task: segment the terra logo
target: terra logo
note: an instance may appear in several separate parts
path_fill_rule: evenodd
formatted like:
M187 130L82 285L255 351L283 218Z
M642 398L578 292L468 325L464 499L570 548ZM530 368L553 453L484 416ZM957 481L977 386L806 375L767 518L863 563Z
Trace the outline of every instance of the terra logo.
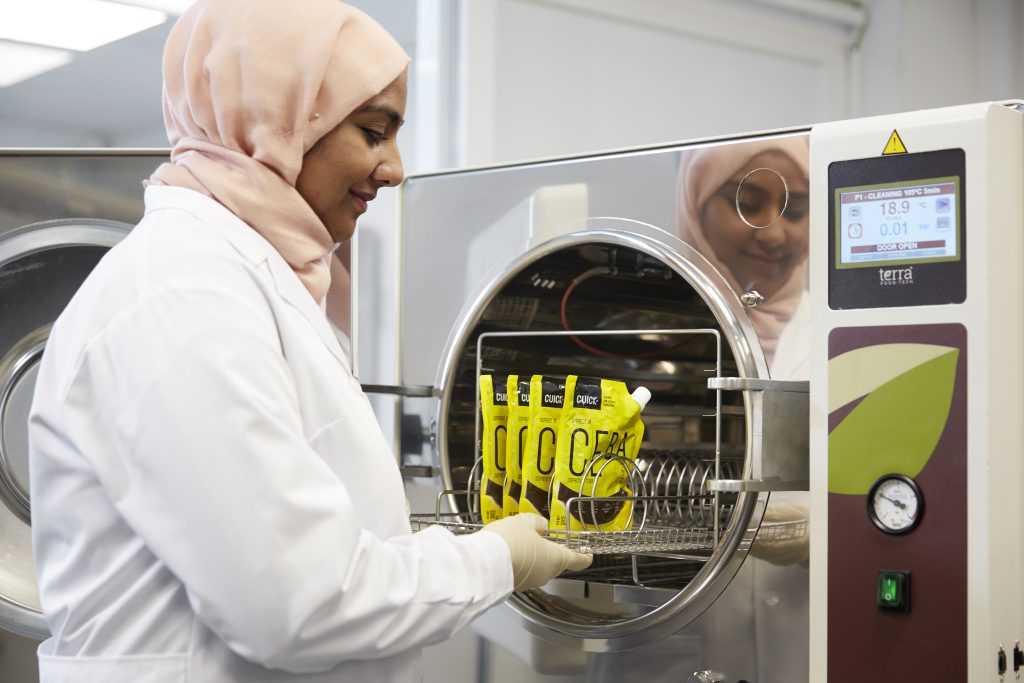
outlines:
M880 285L884 286L913 285L913 266L908 267L894 268L878 268Z

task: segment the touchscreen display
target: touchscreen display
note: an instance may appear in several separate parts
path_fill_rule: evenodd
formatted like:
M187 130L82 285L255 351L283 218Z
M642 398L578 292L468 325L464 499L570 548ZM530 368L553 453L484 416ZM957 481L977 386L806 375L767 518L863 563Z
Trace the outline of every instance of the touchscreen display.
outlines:
M837 268L851 268L885 264L906 264L959 260L959 179L955 176L885 184L836 189Z

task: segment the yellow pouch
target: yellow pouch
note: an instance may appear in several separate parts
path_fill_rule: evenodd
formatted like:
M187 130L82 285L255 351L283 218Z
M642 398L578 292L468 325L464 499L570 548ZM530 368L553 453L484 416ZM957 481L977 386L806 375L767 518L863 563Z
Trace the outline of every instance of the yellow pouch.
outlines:
M482 423L481 441L482 459L482 473L480 497L481 516L484 524L503 518L503 492L505 473L508 413L506 383L503 377L495 378L490 375L480 375L480 384Z
M508 432L506 450L506 473L503 503L503 512L505 517L518 514L523 481L522 472L522 465L529 441L530 401L530 379L519 379L519 375L510 375L507 383L508 405Z
M643 436L644 427L640 414L651 393L640 387L632 396L622 381L570 376L566 380L566 399L559 427L549 529L566 530L567 501L576 497L627 497L635 494L630 487L631 465L613 458L601 459L588 473L588 467L594 458L609 453L635 462ZM633 506L631 501L580 502L569 509L571 530L621 531L627 528Z
M520 512L531 512L549 518L549 491L554 469L555 452L558 429L564 398L565 384L563 380L540 375L533 375L530 382L529 425L528 429L529 439L522 466L523 488L519 506Z

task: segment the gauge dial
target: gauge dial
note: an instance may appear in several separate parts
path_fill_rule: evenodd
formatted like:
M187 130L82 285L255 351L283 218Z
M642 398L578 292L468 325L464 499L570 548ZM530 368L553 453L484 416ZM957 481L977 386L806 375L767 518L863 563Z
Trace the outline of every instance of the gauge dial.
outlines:
M905 534L917 526L923 511L923 499L916 483L910 478L900 475L887 475L880 478L872 487L868 496L868 513L872 522L882 531L891 534Z

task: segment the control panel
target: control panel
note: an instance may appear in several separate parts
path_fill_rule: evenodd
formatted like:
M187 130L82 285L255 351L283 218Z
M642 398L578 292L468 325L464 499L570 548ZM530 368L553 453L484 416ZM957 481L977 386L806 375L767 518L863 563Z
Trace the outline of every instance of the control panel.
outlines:
M965 158L962 148L835 162L829 168L829 306L834 309L871 308L962 303L966 297L966 237L967 232Z
M811 473L811 681L850 683L877 679L958 683L997 682L1019 673L1015 649L1024 629L1024 376L1024 112L1024 107L986 103L823 124L811 132L810 338L811 400Z

